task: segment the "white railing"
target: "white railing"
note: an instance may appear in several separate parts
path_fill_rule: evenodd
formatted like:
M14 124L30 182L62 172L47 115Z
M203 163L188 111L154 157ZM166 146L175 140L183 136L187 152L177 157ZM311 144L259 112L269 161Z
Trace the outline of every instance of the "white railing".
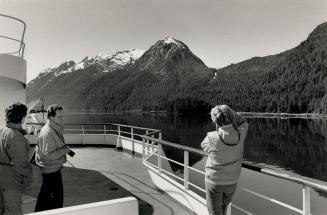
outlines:
M162 131L157 129L148 128L136 126L127 125L114 123L91 123L77 124L71 123L73 124L65 124L64 134L78 134L82 135L82 145L87 145L85 136L92 134L113 135L117 135L119 139L122 137L129 138L134 144L134 141L142 141L142 135L148 135L153 138L162 139ZM42 123L27 123L28 130L33 131L37 135L39 131L44 124ZM153 148L153 143L152 146Z
M23 20L10 16L4 14L0 14L0 18L4 18L14 20L20 22L23 26L21 39L18 39L11 37L3 35L0 35L0 39L1 38L17 42L19 43L19 49L16 51L7 53L3 53L1 54L6 54L13 55L18 54L18 57L23 58L24 56L25 43L24 42L24 37L26 29L26 24Z
M201 174L205 175L205 172L194 168L189 166L189 153L195 153L204 156L208 155L201 150L189 147L150 137L146 135L142 136L143 140L143 162L157 169L157 174L166 174L166 176L176 179L183 182L185 191L189 190L189 185L205 193L205 189L202 188L194 184L189 181L189 170L195 171ZM302 177L292 176L278 172L272 169L262 168L250 162L244 161L242 167L258 172L286 180L294 182L298 184L302 185L302 209L297 208L272 198L256 192L246 188L240 188L243 190L258 197L262 198L303 215L311 215L310 192L311 188L320 191L327 192L327 183L320 181L311 179L306 177ZM175 148L175 149L182 150L184 154L184 163L178 162L164 156L162 156L161 149L163 145ZM184 168L184 177L182 178L162 169L162 159L178 164ZM157 153L146 150L146 143L150 142L156 145ZM145 155L154 155L158 157L157 166L147 161L148 156ZM240 210L246 214L253 214L235 205L232 205L236 208ZM230 207L229 209L229 215L230 213Z
M204 193L206 190L189 181L189 171L192 170L205 176L205 172L189 166L189 152L204 156L208 155L201 150L162 140L162 134L161 130L147 128L127 125L108 123L105 124L93 123L88 124L65 124L67 125L80 126L80 128L74 129L65 129L65 132L77 132L83 135L89 134L93 132L99 132L102 134L114 134L119 136L117 137L123 136L130 139L133 144L135 140L142 141L142 155L143 163L153 168L155 168L158 174L162 174L182 182L185 191L189 191L189 185ZM302 185L302 209L297 208L272 198L246 188L241 188L242 190L261 198L289 209L303 215L307 215L311 214L310 194L311 189L315 189L317 191L327 192L327 186L325 182L315 180L305 177L292 176L278 172L272 169L262 168L250 162L244 161L242 167L247 169L286 180ZM183 163L174 160L164 156L161 150L163 145L175 148L175 149L182 150L184 155L184 159ZM184 176L180 177L162 168L162 160L166 160L182 166L184 170ZM157 156L157 165L149 162L146 160L153 155ZM253 214L235 205L232 206L247 214ZM89 126L100 126L102 129L86 128ZM42 125L40 124L30 123L27 125ZM110 126L114 126L114 129L108 129ZM139 135L134 131L139 129ZM229 207L229 215L230 213L230 205Z

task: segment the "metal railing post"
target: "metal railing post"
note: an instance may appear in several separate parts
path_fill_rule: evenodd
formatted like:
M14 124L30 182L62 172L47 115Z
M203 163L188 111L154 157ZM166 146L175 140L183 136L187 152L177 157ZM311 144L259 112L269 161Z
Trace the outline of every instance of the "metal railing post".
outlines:
M85 145L85 141L84 134L85 136L84 124L82 124L82 144Z
M306 185L303 185L302 191L303 199L303 215L310 215L311 211L310 206L311 208L310 203L310 187Z
M144 162L145 158L145 140L146 139L142 138L142 159Z
M188 190L189 188L189 183L188 185L189 177L189 168L188 170L189 162L189 152L185 150L184 151L184 186L185 190Z
M116 143L116 149L121 150L123 149L121 137L121 130L120 125L116 125L118 126L117 131L118 129L118 135Z
M155 141L151 140L151 147L152 153L155 153L154 146L154 142ZM151 138L154 138L154 135L151 135Z
M232 203L229 203L227 207L226 215L231 215L231 207Z
M132 126L131 128L131 133L132 147L132 153L134 154L135 153L135 149L134 138L134 130Z
M108 140L106 130L106 126L105 123L103 128L104 130L104 143L107 144L108 144Z
M157 149L158 155L158 173L161 173L162 162L161 161L161 145L162 144L158 143L158 151Z
M149 144L149 140L147 137L146 144L147 150L146 154L149 154L150 150ZM146 130L146 136L148 136L149 132L149 130Z

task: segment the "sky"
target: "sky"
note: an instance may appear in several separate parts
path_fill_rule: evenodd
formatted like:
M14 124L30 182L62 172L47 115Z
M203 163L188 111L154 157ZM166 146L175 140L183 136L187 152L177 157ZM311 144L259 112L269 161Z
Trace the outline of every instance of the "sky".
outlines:
M27 62L27 82L35 78L43 70L50 67L56 67L68 60L80 61L87 56L94 56L100 53L111 55L118 51L136 48L142 50L146 50L157 41L166 37L171 37L183 41L208 67L219 68L257 56L265 56L279 53L294 47L304 41L317 25L327 21L327 0L0 0L0 13L16 17L25 21L27 27L24 39L26 46L24 58ZM21 38L22 27L21 23L9 22L0 17L0 35L10 36L16 38ZM0 53L18 49L18 43L0 38Z

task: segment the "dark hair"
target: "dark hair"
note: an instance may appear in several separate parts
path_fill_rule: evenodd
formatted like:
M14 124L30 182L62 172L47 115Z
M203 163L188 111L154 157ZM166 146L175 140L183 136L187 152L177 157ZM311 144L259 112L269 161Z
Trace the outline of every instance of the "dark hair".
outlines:
M5 119L7 123L14 123L18 124L22 122L23 118L27 115L27 109L26 105L23 104L19 102L18 102L11 105L5 109Z
M49 119L50 117L54 117L56 116L56 112L60 110L63 110L62 106L61 106L57 104L53 104L55 105L50 105L47 109L47 118Z

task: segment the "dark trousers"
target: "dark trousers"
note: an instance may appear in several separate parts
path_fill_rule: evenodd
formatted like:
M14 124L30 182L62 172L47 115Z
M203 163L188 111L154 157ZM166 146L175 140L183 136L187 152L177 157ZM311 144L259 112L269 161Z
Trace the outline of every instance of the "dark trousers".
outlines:
M63 188L63 184L62 179L61 170L58 170L57 172L42 174L43 181L42 184L41 189L38 195L37 202L35 208L35 212L53 209L60 208L64 207L63 206L63 195L64 197Z
M236 189L237 185L238 184L226 185L212 185L212 184L205 182L206 188L206 194L208 211L210 215L226 215L227 209L228 206L231 201Z

